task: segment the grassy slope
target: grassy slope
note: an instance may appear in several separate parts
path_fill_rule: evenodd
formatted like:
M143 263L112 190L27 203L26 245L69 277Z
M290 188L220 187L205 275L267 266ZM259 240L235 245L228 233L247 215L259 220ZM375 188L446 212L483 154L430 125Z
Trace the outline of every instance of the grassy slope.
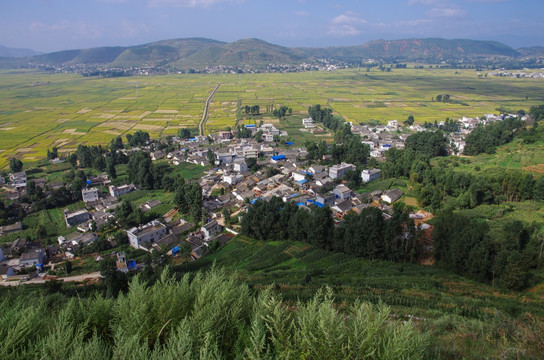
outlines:
M287 302L310 299L320 287L328 286L333 289L338 303L351 303L355 301L384 302L392 307L392 312L401 318L415 316L420 327L430 331L433 335L437 353L441 356L496 356L509 347L520 345L514 338L495 339L502 327L508 326L529 312L541 321L544 317L542 292L538 293L531 292L521 293L505 292L457 276L437 268L412 264L398 264L381 261L373 262L315 249L307 244L287 241L261 242L242 236L238 236L216 253L195 262L174 267L176 271L190 271L206 269L215 266L224 267L236 273L241 280L258 289L273 285Z

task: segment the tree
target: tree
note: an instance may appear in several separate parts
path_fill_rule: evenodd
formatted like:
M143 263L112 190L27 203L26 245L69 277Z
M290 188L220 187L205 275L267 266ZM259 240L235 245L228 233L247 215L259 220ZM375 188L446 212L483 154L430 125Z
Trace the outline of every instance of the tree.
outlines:
M207 155L208 163L213 166L214 165L215 165L216 160L216 156L214 152L213 152L211 148L208 148L207 153Z
M226 207L225 206L222 210L222 215L224 219L225 225L230 225L231 217L230 210Z
M54 159L58 157L58 151L57 147L53 147L50 151L48 148L47 153L47 158L50 159Z
M65 271L66 275L69 275L72 271L73 266L72 262L68 261L66 261L65 266Z
M413 124L415 120L413 115L409 115L407 119L403 122L408 126L414 125Z
M117 136L116 138L112 139L108 147L111 152L115 152L124 148L124 145L121 136Z
M10 169L12 173L20 172L22 170L23 166L23 164L21 160L15 158L11 158L9 162Z
M182 128L178 130L178 137L180 137L182 139L187 139L191 138L191 133L189 129L185 128Z
M111 179L113 179L117 178L116 170L115 165L115 158L112 156L107 156L106 159L106 172Z

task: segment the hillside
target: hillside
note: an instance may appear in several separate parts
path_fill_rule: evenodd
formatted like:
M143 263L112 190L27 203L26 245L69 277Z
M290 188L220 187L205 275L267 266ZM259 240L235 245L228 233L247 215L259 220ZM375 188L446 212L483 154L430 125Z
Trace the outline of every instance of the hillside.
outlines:
M25 57L34 56L40 54L39 52L29 49L11 48L0 45L0 57L14 58Z
M492 41L482 41L458 39L454 40L450 40L435 38L417 39L395 40L391 41L383 40L379 40L371 41L361 46L339 47L320 48L306 49L307 53L316 56L324 57L353 58L371 58L404 60L455 59L466 57L479 57L498 56L515 57L520 56L518 52L504 44Z
M345 59L379 59L387 61L427 61L489 58L487 57L517 58L521 55L528 56L537 56L541 54L541 49L537 47L523 49L519 52L499 42L456 39L450 40L436 38L395 40L391 41L377 40L358 46L315 48L290 48L272 44L258 39L244 39L229 43L203 38L187 38L166 40L128 47L103 47L88 49L67 50L25 58L24 62L46 65L101 65L121 67L140 67L144 66L161 67L201 68L208 66L262 67L269 64L281 64L296 65L302 63L315 63L316 59L323 58L340 60Z
M343 308L360 301L378 304L383 303L391 307L394 319L414 318L419 328L431 331L431 342L435 348L429 358L496 358L509 347L527 350L532 346L516 338L521 332L516 329L523 317L530 313L537 318L544 316L541 306L542 293L535 290L522 294L523 302L519 300L520 294L500 291L494 288L465 279L435 267L407 263L397 264L384 261L369 261L318 249L306 243L287 241L262 242L238 235L222 249L197 261L173 267L174 271L183 273L214 268L223 268L236 274L237 278L255 289L264 289L270 286L289 303L310 301L320 288L327 286L333 288L335 300ZM511 333L500 339L491 334L499 334L505 326L511 329ZM470 336L471 342L464 341Z

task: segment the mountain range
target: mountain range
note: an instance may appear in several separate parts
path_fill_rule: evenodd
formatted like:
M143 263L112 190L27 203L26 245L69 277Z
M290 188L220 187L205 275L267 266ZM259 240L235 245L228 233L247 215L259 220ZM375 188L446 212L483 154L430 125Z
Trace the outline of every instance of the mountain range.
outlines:
M451 40L436 38L393 40L375 40L359 46L328 47L318 48L292 48L276 45L257 39L244 39L229 43L205 38L185 38L158 41L141 45L125 47L103 47L61 51L37 55L22 51L18 53L21 58L18 62L51 65L98 65L116 67L140 67L145 66L179 68L202 68L208 66L232 66L241 67L248 66L257 67L272 64L286 64L293 65L305 63L315 63L316 59L354 60L371 59L389 61L416 61L431 62L467 59L544 57L544 47L529 47L516 50L500 42L459 39ZM0 46L0 56L9 56ZM13 63L13 58L8 63Z

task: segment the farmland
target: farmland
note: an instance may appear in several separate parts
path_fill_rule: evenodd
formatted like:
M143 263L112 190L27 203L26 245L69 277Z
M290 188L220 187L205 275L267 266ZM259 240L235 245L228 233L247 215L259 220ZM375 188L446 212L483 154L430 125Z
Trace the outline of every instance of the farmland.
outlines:
M238 108L247 105L259 105L262 111L269 105L280 106L285 105L293 109L293 116L280 121L266 114L256 117L260 121L274 121L278 127L287 130L296 142L301 143L308 139L321 139L314 135L297 131L297 124L301 116L307 116L307 106L318 103L331 107L335 114L348 121L361 122L375 121L382 122L393 119L403 120L412 113L417 122L431 121L493 113L500 107L517 111L544 102L544 82L540 79L519 79L492 77L479 77L474 70L427 69L394 69L390 72L382 72L376 69L346 70L331 72L277 73L255 74L179 75L121 78L87 78L72 74L52 74L40 72L15 70L0 72L0 167L6 167L10 157L17 157L25 162L32 162L45 156L47 149L57 145L61 153L72 151L79 144L107 144L113 137L140 130L148 131L152 137L174 135L182 127L197 129L206 98L217 85L221 84L211 103L206 129L207 133L244 123L254 123L255 119L247 118ZM453 99L469 106L431 101L436 95L449 93Z

